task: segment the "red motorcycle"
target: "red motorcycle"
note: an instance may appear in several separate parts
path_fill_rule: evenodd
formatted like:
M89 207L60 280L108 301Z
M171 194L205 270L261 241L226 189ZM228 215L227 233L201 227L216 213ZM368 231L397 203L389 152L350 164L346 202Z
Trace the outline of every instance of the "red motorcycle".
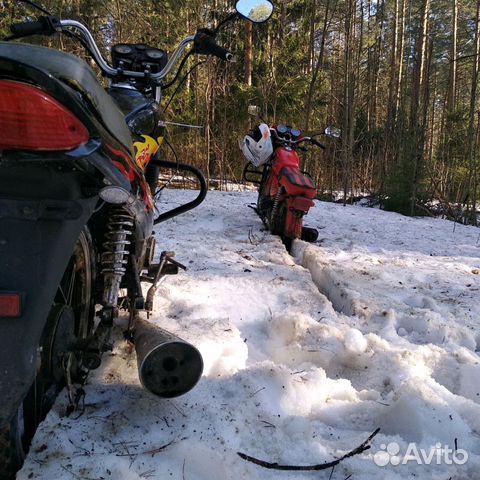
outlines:
M316 188L310 175L300 170L300 159L297 150L306 150L303 144L310 143L323 149L327 148L312 136L303 136L300 130L280 124L269 126L263 123L253 130L252 134L245 137L241 145L242 152L249 162L244 169L243 176L245 180L259 184L257 205L255 210L272 234L281 236L289 251L294 238L314 242L318 237L318 231L314 228L303 226L303 218L314 204L313 200L316 195ZM330 127L321 133L333 137L338 137L337 130Z

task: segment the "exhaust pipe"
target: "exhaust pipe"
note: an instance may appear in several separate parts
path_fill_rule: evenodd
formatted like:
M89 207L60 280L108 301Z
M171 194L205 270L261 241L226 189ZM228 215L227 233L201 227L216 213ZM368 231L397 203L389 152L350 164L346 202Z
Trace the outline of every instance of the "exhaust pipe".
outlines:
M203 360L199 351L192 345L169 332L137 317L133 337L136 351L139 377L144 388L163 398L171 398L185 394L194 387L200 378L203 370Z

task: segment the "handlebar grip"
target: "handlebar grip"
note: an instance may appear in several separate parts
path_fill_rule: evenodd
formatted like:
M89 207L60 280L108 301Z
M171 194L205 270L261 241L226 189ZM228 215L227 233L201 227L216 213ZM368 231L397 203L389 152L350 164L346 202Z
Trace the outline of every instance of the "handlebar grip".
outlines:
M207 37L204 42L209 52L213 55L225 61L232 61L234 56L230 51L218 45L212 37Z
M217 44L213 35L208 32L204 31L199 31L196 35L194 40L195 44L195 49L196 53L202 54L213 55L225 61L233 61L234 57L232 53L226 49Z
M13 35L17 37L24 37L37 34L44 35L50 35L56 32L55 25L59 21L53 17L39 17L39 19L35 21L22 22L11 25L10 29Z
M326 146L322 144L315 139L314 138L310 138L310 142L319 147L323 149L326 149Z

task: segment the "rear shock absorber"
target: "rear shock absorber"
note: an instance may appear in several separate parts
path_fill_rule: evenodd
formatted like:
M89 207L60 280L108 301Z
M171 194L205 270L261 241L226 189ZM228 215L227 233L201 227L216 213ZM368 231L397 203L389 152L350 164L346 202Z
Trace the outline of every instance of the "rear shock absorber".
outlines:
M280 200L280 199L283 194L283 187L280 187L275 197L271 213L271 217L274 218L277 214L278 207Z
M280 204L280 201L282 197L283 193L283 187L279 187L277 194L275 195L275 199L273 202L272 210L270 214L270 223L273 222L275 223L277 219L278 212L278 208Z
M268 226L271 233L275 235L279 235L283 234L284 222L282 218L279 218L279 213L281 198L283 195L283 187L280 187L275 197L269 219Z
M107 308L116 308L118 299L119 291L123 277L126 272L126 264L128 263L129 247L131 242L128 238L132 235L134 224L134 219L126 210L120 207L114 207L110 212L110 216L107 223L107 229L105 235L104 250L101 256L102 274L104 278L103 306Z

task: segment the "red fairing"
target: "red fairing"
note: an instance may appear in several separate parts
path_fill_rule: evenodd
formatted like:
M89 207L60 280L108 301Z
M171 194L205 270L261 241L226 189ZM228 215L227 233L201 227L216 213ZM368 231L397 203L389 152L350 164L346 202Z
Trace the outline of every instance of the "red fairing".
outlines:
M281 186L283 186L289 196L302 196L312 200L316 195L316 188L311 178L298 170L300 169L297 168L286 167L281 170L278 181Z
M276 149L274 154L275 156L273 163L273 171L275 175L279 176L282 169L286 167L292 167L298 169L300 164L300 160L299 156L295 150L290 150L283 147L280 147Z
M280 146L275 152L275 157L273 163L273 170L274 174L278 180L278 184L284 187L285 191L288 196L301 196L312 200L316 195L316 188L310 177L303 174L299 168L300 164L300 160L299 156L295 150L290 150ZM274 190L273 195L277 194ZM309 211L302 208L303 211Z

